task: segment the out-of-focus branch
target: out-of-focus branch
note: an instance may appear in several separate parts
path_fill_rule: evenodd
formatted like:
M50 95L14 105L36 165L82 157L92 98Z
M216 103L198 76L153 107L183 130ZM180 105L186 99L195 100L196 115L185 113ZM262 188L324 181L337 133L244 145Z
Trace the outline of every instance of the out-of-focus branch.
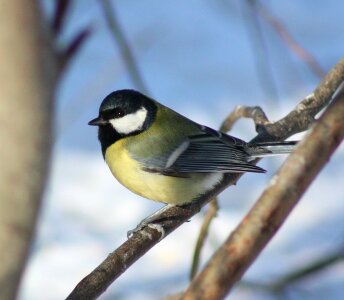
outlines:
M278 100L278 90L271 63L271 55L269 55L269 50L265 41L263 32L262 27L260 23L259 17L256 12L255 3L250 0L240 2L242 6L245 14L243 20L247 31L248 39L251 47L257 75L258 82L260 83L262 91L266 95L265 100L268 106L275 109L277 108ZM247 11L249 14L246 16Z
M0 111L0 138L1 142L0 153L0 198L0 299L15 299L19 282L25 265L38 214L42 194L47 177L50 153L50 148L53 95L57 73L57 64L50 43L45 34L37 1L15 0L10 1L0 0L0 96L1 100Z
M344 252L342 248L337 251L310 263L302 267L300 267L292 272L284 276L278 280L273 283L269 285L270 290L277 292L283 290L287 286L315 273L320 271L329 266L343 260L344 258Z
M344 125L342 121L344 114L344 88L336 96L323 115L300 143L294 152L288 158L278 172L271 180L268 186L249 213L221 247L216 252L203 270L192 282L184 295L181 299L223 299L233 286L240 278L280 227L298 201L333 153L344 137Z
M324 76L326 73L312 54L307 50L301 46L289 32L284 24L269 11L267 7L263 5L260 1L256 0L247 0L252 6L260 17L269 24L275 30L282 40L294 54L307 64L310 69L314 74L320 78Z
M125 63L132 81L137 88L144 93L148 94L148 91L139 70L138 66L128 42L124 33L116 17L116 13L114 8L110 0L100 0L99 2L103 10L107 23L115 41L117 42L119 48L123 59Z
M203 220L203 222L197 239L196 244L194 251L190 273L190 279L192 280L198 271L201 253L202 250L206 239L208 235L209 230L211 223L216 216L217 216L218 208L218 202L217 197L210 202L210 203L206 214Z
M199 197L196 202L186 206L180 207L176 206L170 208L162 213L159 219L164 220L159 223L164 229L165 233L164 237L158 230L150 227L146 227L134 234L118 248L114 251L93 271L82 280L74 289L67 299L91 299L96 297L103 293L109 285L123 273L137 260L162 239L189 219L200 210L200 208L225 189L228 185L235 184L243 174L226 174L223 181L211 191ZM329 73L321 82L315 91L312 97L312 101L308 101L309 97L303 100L294 110L281 120L277 122L279 128L275 129L270 123L268 130L263 130L263 127L259 128L259 133L254 140L261 141L269 141L282 140L294 134L294 133L303 131L311 125L306 122L312 122L314 115L322 109L331 99L333 95L343 80L344 76L344 60L341 60Z
M60 74L65 69L69 62L73 59L92 33L92 29L90 26L83 29L77 33L66 48L64 49L58 54L60 66Z
M67 46L60 50L57 46L59 38L63 31L66 26L66 16L69 11L71 6L72 0L55 0L55 5L51 23L51 30L53 34L53 45L52 49L55 53L55 55L58 59L58 75L61 75L65 69L81 48L87 40L92 32L91 26L87 26L76 33Z
M53 32L55 36L58 36L61 32L64 27L64 24L65 18L71 3L71 0L55 0L55 9L53 18L51 26Z
M270 283L264 283L254 282L242 280L239 284L240 288L257 289L273 293L283 293L287 289L289 285L296 283L305 278L313 275L313 274L323 270L328 267L344 260L344 250L341 246L341 248L325 256L315 260L302 266L299 266L296 270L292 270L291 272L286 274L281 277Z

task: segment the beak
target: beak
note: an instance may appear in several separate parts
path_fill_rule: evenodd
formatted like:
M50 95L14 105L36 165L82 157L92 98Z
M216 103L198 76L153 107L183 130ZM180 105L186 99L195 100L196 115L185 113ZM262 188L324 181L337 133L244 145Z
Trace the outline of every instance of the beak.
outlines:
M94 119L90 121L89 121L88 125L95 126L99 126L106 125L108 122L107 121L102 119L101 117L98 117Z

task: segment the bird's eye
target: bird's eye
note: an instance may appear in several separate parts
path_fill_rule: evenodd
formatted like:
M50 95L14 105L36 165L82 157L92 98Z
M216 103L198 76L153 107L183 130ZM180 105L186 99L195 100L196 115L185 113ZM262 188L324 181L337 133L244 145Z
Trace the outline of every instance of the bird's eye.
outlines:
M124 116L124 111L122 109L118 108L117 108L115 109L114 110L114 116L115 118L119 118Z
M102 114L103 118L107 119L105 120L110 120L110 119L123 117L125 114L123 110L119 108L114 108L114 109L103 111Z

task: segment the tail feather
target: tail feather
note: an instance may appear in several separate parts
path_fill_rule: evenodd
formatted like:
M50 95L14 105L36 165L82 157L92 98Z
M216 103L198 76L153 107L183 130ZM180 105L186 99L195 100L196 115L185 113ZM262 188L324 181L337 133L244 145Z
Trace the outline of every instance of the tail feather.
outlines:
M281 142L266 142L262 143L248 144L248 148L247 151L250 156L255 158L256 157L261 157L285 154L291 153L295 148L298 142L299 141L283 141Z

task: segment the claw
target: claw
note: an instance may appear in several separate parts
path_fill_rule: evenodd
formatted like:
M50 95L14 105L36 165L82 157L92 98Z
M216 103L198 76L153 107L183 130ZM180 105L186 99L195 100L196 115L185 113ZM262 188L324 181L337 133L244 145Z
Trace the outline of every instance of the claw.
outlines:
M127 233L127 237L128 239L130 238L136 233L140 231L145 227L149 225L149 223L148 223L143 220L144 221L142 221L133 229L128 231Z
M165 234L164 230L161 225L155 223L160 221L160 215L165 211L174 205L169 204L167 205L166 205L146 218L141 221L134 229L127 232L127 237L128 239L132 237L133 235L134 234L142 230L144 227L149 226L153 228L154 228L160 232L162 236L160 239L162 239L163 238ZM159 230L157 227L155 226L159 226Z

